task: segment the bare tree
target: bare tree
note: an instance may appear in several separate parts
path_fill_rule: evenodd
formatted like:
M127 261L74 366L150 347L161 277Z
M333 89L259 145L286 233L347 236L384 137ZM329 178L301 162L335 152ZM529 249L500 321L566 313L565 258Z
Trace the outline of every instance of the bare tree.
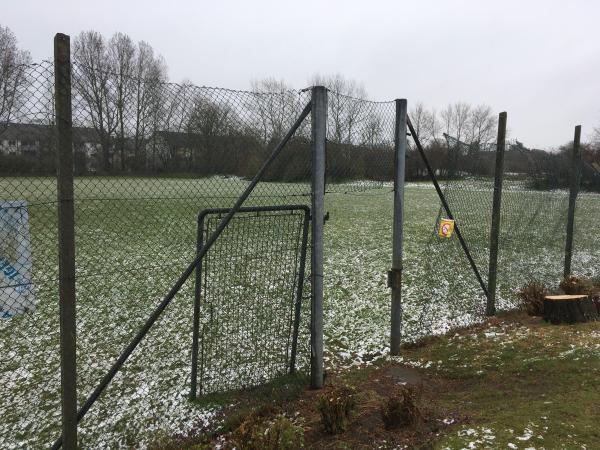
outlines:
M126 108L131 99L133 88L132 80L134 71L136 51L133 41L128 35L121 33L115 33L108 43L108 52L109 64L112 74L115 92L115 102L116 118L118 125L118 135L117 144L119 148L121 170L124 171L126 164L126 152L125 148L126 138Z
M369 114L362 129L361 136L361 140L360 144L368 146L373 147L380 143L384 140L382 135L383 133L383 121L381 115L374 113Z
M596 150L600 152L600 126L596 128L595 127L591 139L592 145Z
M73 79L73 85L77 94L82 98L82 106L92 125L98 134L102 150L101 165L103 170L108 171L112 168L112 142L114 134L119 125L117 112L114 107L114 93L111 88L111 81L113 77L105 41L100 33L93 31L86 31L79 34L75 39L73 57L75 65L75 73Z
M165 100L163 107L163 113L164 117L163 121L165 129L170 131L179 132L184 131L188 125L190 120L190 116L193 111L197 97L197 88L188 80L184 80L181 84L175 85L175 88Z
M487 105L482 104L471 109L470 116L468 123L467 142L474 148L480 148L481 144L488 143L494 139L495 122L491 107Z
M438 113L435 109L431 109L431 128L432 142L436 144L440 142L442 137L440 133L441 133L441 126Z
M14 120L14 115L21 106L25 98L25 93L28 81L26 74L26 65L31 63L31 57L28 51L19 49L17 40L14 34L9 28L0 26L0 133L3 132L8 123Z
M188 126L188 137L190 141L191 159L190 163L192 168L197 171L206 174L219 172L219 168L223 168L236 162L235 155L228 155L225 141L234 134L234 111L227 105L221 105L198 96L195 101Z
M328 116L330 135L330 140L339 143L353 143L361 137L355 135L363 123L368 117L368 108L364 101L360 101L368 98L367 93L363 85L353 80L348 79L340 74L327 76L323 76L316 74L311 81L311 85L323 85L329 89L328 102Z
M465 139L467 133L471 111L471 106L463 102L458 102L456 103L447 105L447 107L441 111L441 116L445 133L455 138L460 141Z
M152 124L156 110L160 108L162 96L162 86L167 80L167 70L165 60L160 56L155 56L152 47L147 43L142 41L138 44L134 70L133 99L133 120L135 129L133 135L134 160L137 168L141 167L145 163L141 159L142 152L149 134L152 130Z
M293 123L298 113L298 96L288 84L283 80L278 80L274 78L264 78L266 79L252 81L251 88L256 94L252 99L249 106L254 110L260 131L261 137L265 143L273 140L277 141L281 139L286 131Z
M167 85L163 84L160 94L159 92L160 101L158 106L154 112L152 141L150 146L152 154L151 159L153 168L158 168L159 162L162 167L168 167L174 162L176 163L177 156L173 147L166 145L159 145L156 139L158 131L162 135L185 133L189 131L189 126L191 119L198 97L198 88L193 85L190 80L185 80L180 84Z
M410 109L409 115L414 128L420 141L424 145L426 145L433 139L435 130L434 117L433 113L428 110L422 102L418 102Z
M164 111L162 99L163 85L167 80L167 69L163 58L155 55L151 46L145 42L135 44L130 37L122 33L117 33L106 43L102 35L94 31L86 31L77 36L74 43L74 54L75 70L74 83L75 91L81 100L78 104L82 107L88 122L97 131L102 149L101 166L103 170L110 171L115 163L115 155L119 161L120 170L139 169L146 165L145 149L148 138L158 123L159 111Z

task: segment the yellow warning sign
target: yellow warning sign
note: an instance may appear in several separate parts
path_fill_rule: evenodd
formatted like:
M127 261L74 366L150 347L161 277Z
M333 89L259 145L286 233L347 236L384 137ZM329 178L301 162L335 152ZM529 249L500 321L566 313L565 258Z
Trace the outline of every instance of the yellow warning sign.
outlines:
M438 236L441 237L449 238L452 236L454 229L454 220L450 219L442 219L441 218L438 232Z

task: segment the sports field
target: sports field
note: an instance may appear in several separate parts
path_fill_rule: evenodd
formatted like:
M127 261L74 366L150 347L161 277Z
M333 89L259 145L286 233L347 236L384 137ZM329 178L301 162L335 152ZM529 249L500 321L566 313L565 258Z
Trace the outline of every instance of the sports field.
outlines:
M90 177L75 179L79 396L83 401L193 257L196 249L196 218L205 207L229 207L248 182L234 178L116 178ZM0 448L44 448L59 435L60 419L58 331L56 197L54 178L3 178L0 182L0 200L27 200L37 308L33 313L0 321L0 418ZM389 292L385 281L391 260L392 194L390 185L362 191L341 187L325 198L330 217L325 227L325 327L326 365L337 368L363 363L385 355L389 332ZM209 425L215 412L211 408L195 406L188 401L192 322L193 282L189 280L133 356L85 418L81 426L82 446L92 448L139 445L155 438L158 432L181 432ZM406 340L477 320L482 315L484 298L455 238L446 241L433 236L440 205L432 185L425 183L407 184L405 217L404 334ZM514 291L528 279L557 283L562 272L566 192L533 192L517 184L506 186L502 249L499 274L500 306L509 307L515 303ZM449 199L476 260L486 278L489 217L481 213L491 207L490 184L475 182L450 193ZM596 195L582 194L577 216L574 273L596 277L600 251L596 222L600 217L600 200ZM247 204L309 204L308 184L261 183ZM305 303L300 362L306 364L308 309Z

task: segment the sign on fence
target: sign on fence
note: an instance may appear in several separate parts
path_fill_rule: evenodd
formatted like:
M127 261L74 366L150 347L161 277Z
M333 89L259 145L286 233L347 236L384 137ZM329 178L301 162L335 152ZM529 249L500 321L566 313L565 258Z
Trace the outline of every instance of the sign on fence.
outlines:
M35 309L33 286L31 282L31 254L29 232L29 225L27 205L26 201L0 201L0 318L7 318Z
M449 238L452 236L454 229L454 220L448 219L442 219L441 218L438 232L438 236L441 237Z

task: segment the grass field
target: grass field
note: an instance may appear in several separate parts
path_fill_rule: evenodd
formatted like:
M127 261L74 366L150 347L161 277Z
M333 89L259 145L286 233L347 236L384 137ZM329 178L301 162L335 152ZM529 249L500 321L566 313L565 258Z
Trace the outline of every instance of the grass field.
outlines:
M94 177L75 180L76 209L79 399L83 401L195 254L196 216L205 207L229 207L247 182L233 178L185 179L110 178ZM43 448L58 436L60 427L56 231L56 181L42 178L5 178L0 181L1 200L28 200L37 308L35 313L0 321L0 385L4 386L0 406L0 448ZM349 367L379 358L386 353L389 330L389 292L385 284L391 256L392 193L389 186L362 192L329 194L325 202L331 217L325 228L325 310L326 364L332 368ZM194 406L188 401L193 285L188 282L115 380L86 416L80 428L83 447L90 448L141 445L158 431L179 432L208 426L215 412L212 408ZM406 341L481 319L484 298L455 239L444 241L431 238L439 207L435 192L429 184L409 184L406 191L405 236L404 334ZM516 188L506 190L505 252L501 259L499 287L503 307L514 305L514 290L528 279L559 280L562 263L565 192L539 193ZM491 190L476 183L452 201L477 260L486 269L487 236L485 210L491 202ZM600 216L600 201L593 195L582 195L576 243L575 272L595 277L600 254L595 222ZM308 185L262 183L248 204L308 203Z
M463 328L404 347L401 356L382 359L372 365L336 373L327 379L324 391L303 389L291 380L284 384L258 389L250 395L236 397L236 402L227 412L222 430L215 436L199 436L188 440L174 437L157 441L156 449L167 450L175 449L204 450L220 444L222 449L245 444L252 429L262 430L277 417L285 416L296 427L295 444L302 438L305 449L429 449L442 450L475 449L592 449L600 447L600 433L596 426L600 393L596 386L600 366L600 322L555 326L521 312L502 313L477 325ZM413 386L421 420L412 424L402 424L392 429L386 429L381 412L389 399L398 396L398 384ZM350 385L355 404L346 430L333 435L325 431L318 407L320 397L344 399Z

